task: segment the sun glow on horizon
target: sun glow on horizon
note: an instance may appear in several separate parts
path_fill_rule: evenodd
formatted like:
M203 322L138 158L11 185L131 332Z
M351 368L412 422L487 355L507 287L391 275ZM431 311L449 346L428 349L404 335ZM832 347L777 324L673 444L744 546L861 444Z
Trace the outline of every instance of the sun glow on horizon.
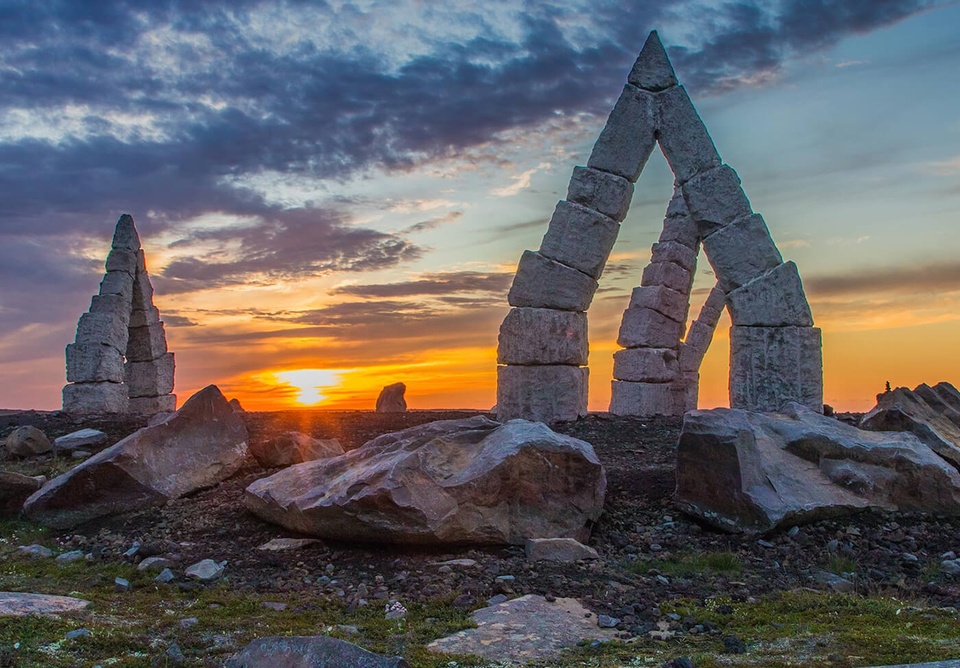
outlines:
M289 371L278 372L274 374L278 381L294 387L297 391L296 402L303 405L315 405L324 401L328 397L321 390L340 386L342 372L338 370L316 369L301 369Z

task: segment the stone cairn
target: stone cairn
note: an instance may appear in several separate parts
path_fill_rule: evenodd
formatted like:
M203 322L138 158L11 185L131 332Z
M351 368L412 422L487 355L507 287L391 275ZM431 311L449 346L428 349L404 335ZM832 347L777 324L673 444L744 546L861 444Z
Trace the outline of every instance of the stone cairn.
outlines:
M173 353L168 352L163 324L158 310L153 304L153 289L146 269L144 255L132 216L124 214L118 221L98 295L93 296L89 311L80 317L75 342L66 347L67 384L63 389L63 411L75 414L125 413L150 414L175 410L177 397L173 394L175 365Z
M731 312L730 402L733 407L754 410L777 410L789 399L822 411L822 368L819 329L815 328L795 264L783 261L760 215L753 213L735 170L724 164L684 88L680 85L655 30L648 38L585 167L575 167L566 198L558 204L538 252L524 251L507 301L513 307L501 325L498 350L498 419L519 417L547 422L570 421L587 413L588 348L586 313L632 197L635 182L658 143L675 176L675 192L668 208L661 235L623 319L615 361L611 412L624 415L678 415L696 407L700 364L724 306ZM684 332L697 256L701 244L718 280L697 320Z

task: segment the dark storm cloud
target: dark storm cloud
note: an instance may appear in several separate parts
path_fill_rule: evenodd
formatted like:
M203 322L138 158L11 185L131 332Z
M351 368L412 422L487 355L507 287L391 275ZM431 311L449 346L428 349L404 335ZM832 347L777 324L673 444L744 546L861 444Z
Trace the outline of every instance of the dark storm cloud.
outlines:
M242 282L249 276L288 276L301 272L382 269L416 256L419 251L400 235L388 236L354 227L331 211L313 211L310 223L251 192L230 185L231 179L269 170L314 179L343 179L372 168L410 169L424 161L488 143L502 131L539 127L558 114L606 114L647 30L676 11L703 36L699 44L670 50L683 80L693 89L733 87L759 74L776 71L788 55L826 48L847 34L863 32L895 22L930 5L922 0L786 1L774 6L758 2L729 2L711 10L661 2L598 2L590 7L593 34L573 42L561 30L581 9L533 5L525 8L516 42L490 30L467 42L432 42L430 50L395 66L366 44L338 52L305 39L283 52L266 48L247 33L251 8L268 7L279 12L296 9L301 3L138 1L103 3L62 1L16 2L0 2L0 113L16 108L40 115L68 104L79 110L84 130L57 141L8 137L0 145L0 234L59 234L72 229L105 239L120 212L131 212L148 234L207 212L259 217L259 226L239 234L244 251L232 259L185 258L172 264L165 274L182 289ZM143 61L154 52L136 44L149 31L163 28L180 35L202 36L203 45L186 38L155 45L166 54L162 65ZM151 117L150 127L125 127L116 114ZM362 12L347 5L339 17L349 18ZM298 234L305 234L303 248L288 243Z
M761 2L729 2L714 8L698 10L692 21L703 26L703 42L691 48L668 48L674 66L682 75L682 82L693 90L724 92L768 75L776 75L787 58L794 55L806 55L830 48L850 34L861 34L892 24L937 4L936 0L784 0L770 8Z

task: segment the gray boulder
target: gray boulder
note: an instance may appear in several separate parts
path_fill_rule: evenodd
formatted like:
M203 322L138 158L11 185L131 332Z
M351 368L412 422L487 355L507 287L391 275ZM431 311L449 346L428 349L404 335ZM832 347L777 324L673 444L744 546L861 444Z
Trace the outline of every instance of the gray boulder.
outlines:
M71 470L47 483L25 502L24 510L28 517L55 528L68 528L95 518L161 504L199 489L213 485L233 475L248 458L247 433L241 418L234 413L217 387L211 385L195 394L177 411L158 423L144 428L86 460Z
M342 456L295 465L248 486L244 500L246 507L264 519L301 533L339 540L430 545L447 544L523 544L526 538L570 537L585 541L601 512L606 485L605 473L590 444L555 433L544 424L515 419L502 425L481 415L466 419L434 422L379 437Z
M750 533L760 532L827 517L852 513L867 508L960 514L960 472L912 434L863 431L790 402L782 414L723 409L690 412L685 416L678 446L676 499L685 511L723 529Z
M940 383L934 387L922 384L911 390L902 386L878 396L878 405L861 419L860 428L873 431L903 431L912 433L935 452L956 467L960 468L960 403L960 394L950 383Z
M281 467L313 460L337 456L344 454L344 450L337 439L316 439L306 434L291 431L265 441L250 442L250 451L260 465L265 468Z
M14 515L19 513L25 500L43 485L46 480L43 476L33 477L10 471L0 471L0 516L7 515Z
M377 399L375 409L376 413L384 413L405 412L407 408L404 396L406 388L405 383L399 382L384 387Z
M51 451L53 447L49 439L43 431L33 426L26 425L17 427L6 438L6 448L9 454L16 457L28 457L46 453Z
M108 435L100 430L85 428L57 438L53 442L54 449L61 451L70 451L89 446L97 446L105 444L108 439Z
M239 653L227 661L226 668L409 668L409 664L401 657L388 658L368 651L349 642L326 636L287 636L261 638L252 641Z

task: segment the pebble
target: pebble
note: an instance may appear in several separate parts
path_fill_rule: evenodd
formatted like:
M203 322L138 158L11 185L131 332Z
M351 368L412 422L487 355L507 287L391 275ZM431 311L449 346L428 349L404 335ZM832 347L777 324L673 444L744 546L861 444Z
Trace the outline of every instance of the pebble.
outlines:
M211 559L205 559L188 567L185 572L187 576L200 581L211 581L217 579L222 576L225 569L226 561L217 562Z
M194 617L180 619L178 624L181 629L188 629L198 624L199 620L195 617Z
M508 597L504 594L497 594L487 600L488 605L493 606L507 601Z
M52 550L42 545L37 544L33 544L28 546L22 546L18 547L17 553L37 558L46 558L54 556Z
M165 653L168 662L174 665L181 665L186 659L186 658L182 651L176 643L170 645Z
M84 554L82 550L74 550L67 552L63 553L56 557L55 561L60 564L67 563L74 561L79 560L84 558Z
M757 541L758 545L765 548L774 548L775 544L769 541L761 539Z
M619 624L621 620L615 617L607 616L609 615L600 614L597 618L597 623L598 627L603 628L615 628Z
M90 630L84 628L80 628L71 631L65 634L65 638L69 640L76 639L82 637L86 637L92 635Z
M155 582L162 584L167 584L171 582L175 579L175 575L169 568L165 568L155 577Z
M130 591L131 587L130 582L124 578L116 577L114 582L115 586L115 590L119 592L123 592Z
M955 575L960 574L960 559L954 559L950 560L945 560L941 561L941 570L948 574Z
M280 602L265 601L260 604L264 607L276 611L281 611L285 610L288 606L286 603Z

